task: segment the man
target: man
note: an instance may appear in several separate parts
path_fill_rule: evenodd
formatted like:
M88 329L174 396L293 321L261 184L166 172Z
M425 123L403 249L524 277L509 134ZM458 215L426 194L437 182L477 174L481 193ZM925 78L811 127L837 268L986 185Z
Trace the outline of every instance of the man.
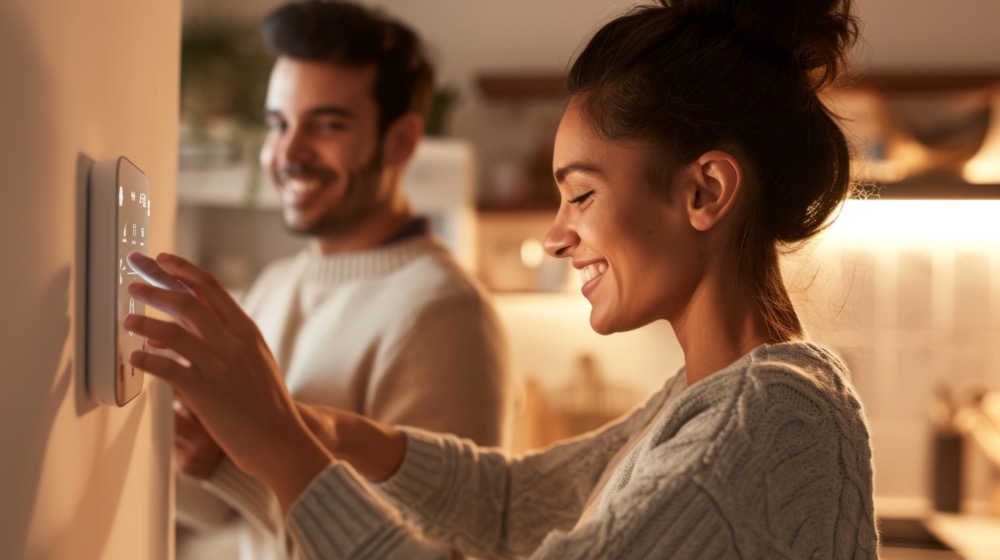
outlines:
M286 228L309 239L308 250L268 267L247 294L244 306L260 327L293 395L304 405L325 405L356 411L390 424L403 424L462 435L485 445L502 444L510 399L502 334L495 315L479 290L414 214L400 184L404 170L422 137L423 118L432 90L432 72L416 35L405 26L358 6L337 2L303 2L284 5L266 17L264 36L277 57L269 82L266 105L267 136L260 161L280 195ZM284 537L282 517L272 494L229 462L192 415L178 402L176 453L179 468L224 502L229 532L238 533L240 558L284 558L294 554L294 546ZM204 526L205 506L192 503L206 499L182 481L178 490L178 520ZM179 558L195 548L197 540L179 546Z

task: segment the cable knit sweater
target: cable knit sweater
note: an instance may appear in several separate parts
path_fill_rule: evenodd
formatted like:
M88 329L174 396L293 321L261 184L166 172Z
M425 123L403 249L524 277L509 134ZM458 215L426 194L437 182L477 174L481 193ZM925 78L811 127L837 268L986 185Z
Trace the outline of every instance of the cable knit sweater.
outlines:
M471 281L436 238L426 233L368 250L325 256L307 250L269 266L259 277L242 304L257 323L282 372L290 392L297 400L355 411L385 423L399 423L465 436L482 445L500 445L509 429L512 396L505 345L500 323L481 290ZM294 557L287 549L282 513L275 497L263 483L244 474L226 459L200 488L187 488L179 481L178 516L196 521L200 510L219 508L211 500L220 499L241 514L235 521L242 560L275 560Z
M625 418L598 431L516 459L457 438L406 428L407 452L398 473L377 488L384 496L405 510L406 520L399 519L345 464L335 463L310 484L289 511L289 527L308 558L438 558L441 554L425 548L420 533L453 542L470 554L499 557L640 559L657 558L698 559L790 559L877 558L877 534L874 521L871 452L866 422L843 363L826 349L810 342L764 345L669 400L676 378ZM603 472L616 456L622 457L605 486L597 488ZM597 491L596 507L585 519L580 518L590 496Z

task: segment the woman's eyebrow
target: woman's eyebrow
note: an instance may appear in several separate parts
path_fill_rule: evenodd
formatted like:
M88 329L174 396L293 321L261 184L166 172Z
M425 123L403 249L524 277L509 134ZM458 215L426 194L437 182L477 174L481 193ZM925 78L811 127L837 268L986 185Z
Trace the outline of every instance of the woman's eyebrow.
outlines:
M562 183L570 173L598 174L598 175L603 174L601 170L595 167L578 163L574 163L559 168L554 171L554 176L557 183Z

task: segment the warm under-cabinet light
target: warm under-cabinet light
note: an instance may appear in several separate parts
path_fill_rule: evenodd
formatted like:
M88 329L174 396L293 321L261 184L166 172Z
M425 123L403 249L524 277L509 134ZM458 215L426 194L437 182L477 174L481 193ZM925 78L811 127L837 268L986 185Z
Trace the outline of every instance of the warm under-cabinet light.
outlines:
M838 218L825 234L834 239L888 240L899 241L976 241L985 242L1000 241L1000 200L847 200Z

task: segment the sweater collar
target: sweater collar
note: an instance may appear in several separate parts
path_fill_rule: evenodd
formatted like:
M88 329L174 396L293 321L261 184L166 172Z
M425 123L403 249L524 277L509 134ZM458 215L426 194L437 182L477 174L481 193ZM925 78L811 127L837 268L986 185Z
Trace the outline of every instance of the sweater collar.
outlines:
M317 255L307 248L298 256L303 261L305 270L304 279L308 282L322 284L338 284L344 282L387 275L405 266L414 260L431 252L436 252L444 250L434 236L427 234L414 233L401 238L397 236L396 240L373 248L332 255Z

